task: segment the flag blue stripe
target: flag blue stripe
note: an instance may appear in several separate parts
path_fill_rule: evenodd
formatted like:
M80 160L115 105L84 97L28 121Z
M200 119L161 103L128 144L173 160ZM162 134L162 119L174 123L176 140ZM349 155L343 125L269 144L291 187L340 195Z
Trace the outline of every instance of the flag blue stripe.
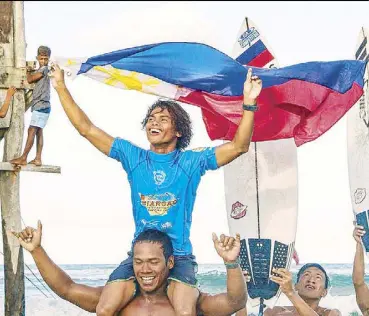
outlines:
M95 66L110 65L118 69L133 71L149 75L169 83L224 96L239 96L243 94L243 86L248 70L241 64L227 55L205 44L180 42L171 42L140 46L109 53L92 57L82 64L78 74L86 73ZM253 73L262 79L264 88L282 84L293 79L301 80L322 85L341 93L347 92L355 81L362 87L366 61L345 60L329 62L309 62L276 69L267 69L252 67Z
M236 62L237 61L243 65L246 65L255 58L259 55L266 50L266 46L264 44L261 40L259 40L253 44L250 48L244 51L241 55L236 58Z

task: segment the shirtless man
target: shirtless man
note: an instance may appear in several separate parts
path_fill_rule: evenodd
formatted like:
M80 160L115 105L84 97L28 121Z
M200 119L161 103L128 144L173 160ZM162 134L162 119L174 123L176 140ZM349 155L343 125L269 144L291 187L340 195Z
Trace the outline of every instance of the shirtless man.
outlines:
M312 263L308 264L305 264L299 271L297 275L297 282L293 288L292 273L285 269L281 268L272 270L280 276L271 276L270 279L280 285L281 290L291 302L292 306L275 307L272 309L266 309L264 315L267 316L324 316L337 316L341 315L340 311L336 309L330 309L319 306L320 300L327 295L329 283L328 275L322 266L316 263Z
M173 246L168 235L157 230L149 229L139 234L132 247L133 259L133 267L136 284L136 293L134 298L118 315L123 316L132 315L169 316L174 316L175 312L167 296L167 289L169 272L174 266ZM89 312L95 312L103 287L92 287L76 283L58 266L50 259L41 245L42 226L39 221L37 229L28 227L19 233L13 233L18 239L23 248L30 252L43 279L58 296ZM218 254L224 261L227 271L227 293L212 295L200 292L197 308L199 315L206 315L229 316L245 306L247 298L247 293L243 275L237 260L240 250L240 235L235 238L221 235L220 239L213 233L214 246Z

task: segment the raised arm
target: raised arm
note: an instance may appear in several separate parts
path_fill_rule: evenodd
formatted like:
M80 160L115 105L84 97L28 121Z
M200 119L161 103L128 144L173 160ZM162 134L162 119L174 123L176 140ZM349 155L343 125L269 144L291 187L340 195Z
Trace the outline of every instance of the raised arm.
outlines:
M52 79L52 84L56 91L59 97L60 101L67 116L70 121L80 134L84 137L93 145L99 150L105 154L108 155L113 144L114 138L106 133L102 130L94 125L87 116L75 102L66 86L64 79L64 71L60 69L59 65L53 64L52 71L50 76Z
M29 84L34 83L41 79L44 75L44 73L42 72L35 72L33 68L29 67L27 67L26 78L27 76L27 81Z
M4 118L6 115L8 111L10 103L11 103L12 98L16 91L16 89L13 85L12 87L8 88L5 100L0 110L0 118Z
M247 291L243 274L237 260L240 252L240 235L237 233L236 238L220 235L220 241L214 233L213 238L214 246L218 254L223 260L227 269L227 292L215 295L201 294L198 305L201 312L205 315L219 316L224 315L230 315L240 310L245 307L247 299Z
M244 110L243 115L235 135L232 141L226 143L221 145L216 148L216 156L218 167L228 164L241 155L247 152L249 148L252 136L254 123L254 111ZM244 105L251 106L256 106L256 100L260 93L262 88L262 84L261 79L255 76L252 76L252 72L251 67L248 71L246 79L244 86Z
M96 312L96 307L102 291L102 287L92 287L76 283L57 265L53 262L42 247L41 245L42 229L42 225L39 220L37 231L34 228L28 227L19 233L13 233L18 239L23 248L30 252L42 277L47 284L58 296L87 311L92 312Z
M368 287L365 283L364 278L365 271L364 252L363 246L361 241L361 237L365 234L364 226L356 226L353 233L353 236L356 242L356 250L353 267L353 271L352 278L355 290L356 296L356 300L359 307L364 316L369 316L369 291Z
M300 297L298 293L294 290L292 282L292 273L286 269L282 268L274 269L272 271L280 276L271 275L270 279L280 285L282 291L287 297L291 302L300 316L319 316L317 312L316 312ZM278 308L273 308L272 310L268 309L266 310L265 315L271 316L274 315L278 315ZM329 316L338 316L342 314L337 310L332 310L329 314Z
M235 316L245 316L249 315L247 313L247 306L244 307L244 308L236 312ZM250 280L250 276L248 272L249 271L243 271L244 278L245 278L246 285L247 287L247 282L251 281Z

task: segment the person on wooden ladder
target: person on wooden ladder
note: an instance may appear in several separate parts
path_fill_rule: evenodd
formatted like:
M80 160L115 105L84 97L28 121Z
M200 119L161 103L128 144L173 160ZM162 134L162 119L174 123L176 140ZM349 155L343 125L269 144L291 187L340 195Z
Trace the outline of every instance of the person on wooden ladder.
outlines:
M40 46L37 51L37 57L36 57L40 67L35 71L31 67L27 67L27 79L28 83L35 83L32 98L32 109L31 107L32 115L30 125L28 131L28 135L23 154L19 157L11 160L10 163L16 166L26 165L28 155L33 146L35 138L37 138L36 158L28 163L38 166L42 166L42 152L44 141L43 129L44 129L48 120L51 111L50 98L50 82L48 65L51 52L50 48L45 46Z

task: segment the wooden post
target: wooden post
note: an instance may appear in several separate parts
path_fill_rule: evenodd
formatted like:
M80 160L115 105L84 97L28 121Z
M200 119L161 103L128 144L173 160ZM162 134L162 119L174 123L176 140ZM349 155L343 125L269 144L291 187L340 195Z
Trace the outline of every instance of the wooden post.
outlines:
M25 316L25 294L23 253L18 241L9 231L21 231L20 192L20 171L28 171L50 173L61 173L61 168L57 166L40 166L26 165L16 170L8 161L21 155L24 130L24 112L29 108L32 97L32 90L25 93L25 88L33 89L33 85L28 84L26 78L26 49L23 1L0 1L0 95L4 100L6 93L6 89L10 86L14 86L18 89L13 98L12 107L7 121L0 122L0 141L4 137L4 154L3 161L0 165L0 191L3 240L5 292L5 316Z
M1 171L0 174L0 188L3 242L5 285L5 316L21 316L25 315L25 300L24 269L23 252L17 239L7 232L10 230L21 231L20 201L19 200L20 172ZM24 22L23 1L0 1L0 45L4 53L0 58L0 68L9 67L16 68L25 67L25 45ZM3 161L7 161L21 155L24 127L24 117L25 103L24 90L18 90L14 96L10 125L5 134L4 153ZM7 92L4 88L0 90L3 95ZM0 70L0 75L5 72Z

